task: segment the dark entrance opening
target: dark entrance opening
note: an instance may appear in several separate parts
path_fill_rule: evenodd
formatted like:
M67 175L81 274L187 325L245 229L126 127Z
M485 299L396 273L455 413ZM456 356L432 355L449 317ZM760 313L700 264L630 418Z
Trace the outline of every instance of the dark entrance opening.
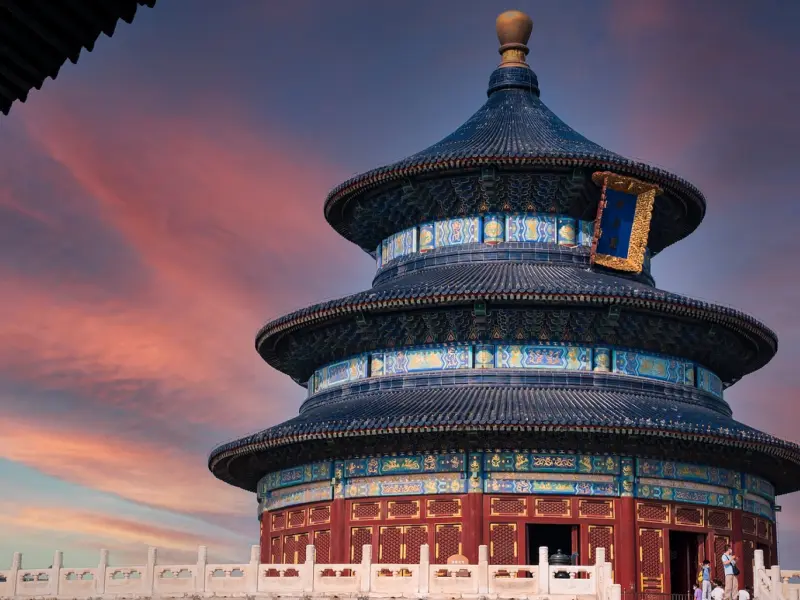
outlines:
M693 585L697 583L697 575L701 558L698 550L703 547L705 536L690 532L676 531L669 531L670 563L670 594L687 594L691 597Z
M548 549L548 556L554 554L559 550L566 555L577 556L578 548L578 526L566 524L528 524L526 529L527 537L527 565L539 565L539 548L545 545Z

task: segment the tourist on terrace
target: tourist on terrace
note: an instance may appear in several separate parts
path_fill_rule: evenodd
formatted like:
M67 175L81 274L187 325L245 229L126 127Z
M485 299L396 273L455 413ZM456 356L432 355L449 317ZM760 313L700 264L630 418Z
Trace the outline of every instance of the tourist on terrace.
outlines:
M738 600L738 583L737 576L739 572L736 566L736 556L733 554L731 545L727 545L721 558L724 569L725 579L725 587L724 591L726 600Z
M700 583L702 595L702 600L710 600L711 590L712 587L710 573L710 561L707 559L700 564Z
M715 586L710 595L712 600L723 600L724 596L725 596L725 592L722 586L722 582L718 580L714 581Z

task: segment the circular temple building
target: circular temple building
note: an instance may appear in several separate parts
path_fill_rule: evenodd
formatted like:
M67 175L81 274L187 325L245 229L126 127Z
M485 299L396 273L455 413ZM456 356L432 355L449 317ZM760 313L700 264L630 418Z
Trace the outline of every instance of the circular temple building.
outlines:
M699 561L708 558L721 578L720 553L729 542L740 559L740 586L751 585L753 550L763 549L767 564L776 563L775 496L800 488L800 448L734 420L723 390L767 363L777 351L776 335L759 321L733 309L659 290L649 264L662 250L693 232L704 217L706 202L699 189L671 173L620 156L584 138L558 118L541 100L538 78L525 61L532 22L525 14L512 10L497 18L502 64L490 75L487 102L455 132L416 155L347 180L331 192L324 205L325 218L337 232L375 257L377 268L372 289L295 312L265 325L256 336L256 349L266 362L309 389L298 417L214 449L208 463L217 478L258 494L262 563L302 563L307 544L315 544L318 563L360 562L363 544L372 544L375 563L417 563L422 543L430 545L432 562L443 563L458 553L477 563L479 545L488 545L490 564L537 564L539 545L568 552L580 564L593 564L595 549L603 546L624 591L682 593L691 588Z

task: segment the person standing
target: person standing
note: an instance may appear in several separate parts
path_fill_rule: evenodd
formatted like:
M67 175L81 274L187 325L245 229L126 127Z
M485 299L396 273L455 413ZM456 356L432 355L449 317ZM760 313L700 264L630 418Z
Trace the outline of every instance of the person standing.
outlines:
M710 595L712 600L723 600L725 593L720 581L718 580L714 582L715 586Z
M697 584L693 584L693 600L702 600L702 591L700 587L699 588Z
M752 596L750 588L746 588L744 589L739 591L738 596L738 600L751 600Z
M737 581L738 569L736 566L736 558L732 551L731 545L727 545L721 558L724 570L725 580L725 587L724 591L726 600L738 600L738 579Z
M707 559L700 564L700 583L702 596L702 600L710 600L712 587L710 575L710 561Z

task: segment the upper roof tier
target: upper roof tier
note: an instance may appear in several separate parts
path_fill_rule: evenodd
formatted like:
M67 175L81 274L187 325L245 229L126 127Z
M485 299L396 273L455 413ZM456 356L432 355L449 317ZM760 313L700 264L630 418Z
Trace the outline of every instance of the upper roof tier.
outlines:
M624 158L583 137L557 117L541 100L537 76L524 61L532 25L530 18L515 10L498 16L497 29L503 63L490 76L487 102L457 130L434 145L397 163L377 168L346 181L330 192L325 204L325 218L343 237L372 252L381 240L405 228L436 218L496 211L547 210L593 220L601 189L591 181L592 172L608 170L659 186L664 192L656 199L648 245L654 254L692 232L703 219L706 204L702 193L690 183L664 170Z

